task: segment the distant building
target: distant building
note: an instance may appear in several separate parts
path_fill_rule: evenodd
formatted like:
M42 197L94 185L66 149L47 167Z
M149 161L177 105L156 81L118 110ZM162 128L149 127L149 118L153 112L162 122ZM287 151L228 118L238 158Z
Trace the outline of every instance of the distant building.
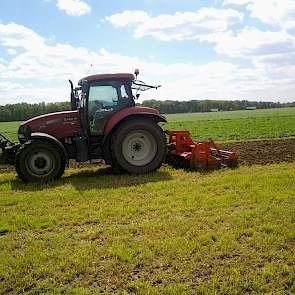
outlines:
M245 110L254 110L258 109L254 106L250 106L245 108L247 109Z
M210 112L218 112L220 110L217 108L212 108L211 107Z

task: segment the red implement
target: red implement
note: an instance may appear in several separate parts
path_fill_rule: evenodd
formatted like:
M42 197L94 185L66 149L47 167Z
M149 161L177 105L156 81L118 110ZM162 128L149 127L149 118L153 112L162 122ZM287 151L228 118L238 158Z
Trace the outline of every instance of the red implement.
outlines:
M212 139L202 142L194 142L190 135L188 131L165 131L169 137L168 153L167 155L166 162L174 167L189 168L196 170L218 169L222 167L230 167L232 168L237 167L237 154L233 152L222 150L216 145Z

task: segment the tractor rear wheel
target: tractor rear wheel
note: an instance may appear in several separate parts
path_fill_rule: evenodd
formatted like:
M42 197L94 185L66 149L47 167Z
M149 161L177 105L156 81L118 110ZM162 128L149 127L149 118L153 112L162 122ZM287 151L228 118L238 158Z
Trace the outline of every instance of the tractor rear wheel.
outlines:
M65 169L66 161L62 151L58 148L51 144L46 142L35 140L37 141L29 141L22 145L18 151L16 155L15 167L19 177L23 180L31 182L47 182L55 180L61 177Z
M166 155L166 140L162 128L152 121L148 120L130 120L120 125L112 137L112 156L116 163L126 171L129 173L138 174L148 173L157 169L162 165Z

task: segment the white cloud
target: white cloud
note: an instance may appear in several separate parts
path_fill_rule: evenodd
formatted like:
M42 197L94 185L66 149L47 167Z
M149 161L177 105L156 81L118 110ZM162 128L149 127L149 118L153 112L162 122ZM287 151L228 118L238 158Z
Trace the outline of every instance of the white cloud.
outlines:
M75 16L80 16L85 14L89 14L91 12L91 8L86 2L79 0L57 0L57 7L61 10L65 11L68 15Z
M150 18L150 16L145 11L135 10L131 11L127 10L124 12L112 15L108 17L104 20L103 21L107 20L108 21L113 25L116 27L121 27L126 26L130 24L136 24L148 21Z
M21 25L20 25L13 23L6 25L0 23L0 41L3 46L8 47L15 48L32 49L32 44L34 44L37 48L36 47L37 51L39 47L44 43L45 39L31 30Z
M267 2L260 0L257 1L254 1L247 6L247 9L251 11L251 17L256 18L267 24L272 25L278 25L286 29L295 28L295 0L268 0Z
M271 97L270 90L273 88L274 93L279 93L281 98L283 93L282 89L286 89L290 86L290 91L294 91L294 87L292 85L295 81L295 37L284 31L273 32L271 31L261 31L256 28L245 28L236 34L232 32L213 35L208 38L207 41L216 43L216 52L227 55L233 58L242 58L247 60L254 66L250 69L237 71L236 78L237 80L242 81L248 74L250 71L252 78L257 79L256 83L254 80L249 82L249 84L244 85L244 89L250 86L254 88L255 85L264 78L267 78L265 82L261 83L257 93L261 92L268 93ZM284 95L292 97L294 92L289 93ZM279 88L275 89L275 84Z
M7 52L9 55L13 55L17 54L17 51L15 49L9 48L8 50L7 48Z
M75 81L87 75L97 73L126 72L133 72L134 68L140 68L142 79L152 83L164 85L157 92L147 92L142 98L169 99L259 99L276 100L280 98L294 100L295 86L294 74L295 70L295 65L289 64L288 60L282 61L280 55L262 55L254 65L244 68L229 62L215 61L201 65L186 63L174 63L168 64L145 60L110 52L104 49L94 52L82 47L74 47L69 44L53 43L48 44L47 40L28 28L20 25L12 24L2 25L0 27L0 49L8 50L13 48L17 51L15 55L9 56L7 60L0 59L0 88L1 104L10 103L21 101L34 102L43 100L48 101L63 101L69 99L69 88L67 80L71 78ZM235 44L235 53L241 50ZM261 60L267 57L272 60ZM275 77L279 74L279 79Z
M239 57L251 59L254 57L264 56L278 54L288 54L295 51L295 38L291 35L284 31L279 31L275 32L271 31L262 31L256 28L252 27L246 27L237 33L231 32L226 32L217 34L213 34L209 36L202 38L202 41L206 41L216 43L216 50L218 53L225 54L231 57Z
M252 1L250 0L224 0L223 3L224 7L226 5L244 5L249 3L250 2Z
M266 0L268 1L262 0L226 0L222 3L225 5L233 4L240 5L247 5L246 7L249 12L251 17L259 20L266 24L274 26L279 26L283 28L288 29L295 28L295 0Z
M196 12L177 12L173 15L163 14L153 17L143 11L127 11L109 16L105 20L111 23L115 27L124 27L129 26L134 28L134 37L139 38L146 36L150 36L165 41L178 40L197 39L202 36L215 32L222 32L227 30L232 25L239 23L243 20L243 14L235 10L229 9L202 8Z

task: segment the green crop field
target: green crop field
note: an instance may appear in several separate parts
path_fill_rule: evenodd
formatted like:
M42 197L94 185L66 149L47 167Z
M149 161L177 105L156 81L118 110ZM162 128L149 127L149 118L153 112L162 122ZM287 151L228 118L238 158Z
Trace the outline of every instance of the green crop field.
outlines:
M242 167L236 170L221 170L206 174L176 170L166 167L150 175L134 176L109 174L108 168L100 168L68 170L61 180L47 185L25 184L19 181L14 174L0 174L0 294L203 294L295 294L295 163L264 166Z
M189 130L194 138L201 140L211 137L219 141L238 141L258 139L263 139L295 137L295 108L284 108L282 109L273 109L249 111L220 112L216 113L204 113L182 114L168 115L167 118L169 123L165 126L166 129L177 130Z
M260 139L283 138L290 138L295 137L295 108L284 108L280 109L275 109L248 111L219 112L217 113L201 113L183 114L167 115L168 124L163 125L164 129L179 130L189 130L195 139L202 140L206 139L210 137L221 142L251 140ZM9 122L1 123L0 121L0 132L2 132L13 140L18 139L16 135L18 126L21 122Z
M9 139L13 141L17 140L17 131L19 126L21 122L0 122L0 133L7 137Z

